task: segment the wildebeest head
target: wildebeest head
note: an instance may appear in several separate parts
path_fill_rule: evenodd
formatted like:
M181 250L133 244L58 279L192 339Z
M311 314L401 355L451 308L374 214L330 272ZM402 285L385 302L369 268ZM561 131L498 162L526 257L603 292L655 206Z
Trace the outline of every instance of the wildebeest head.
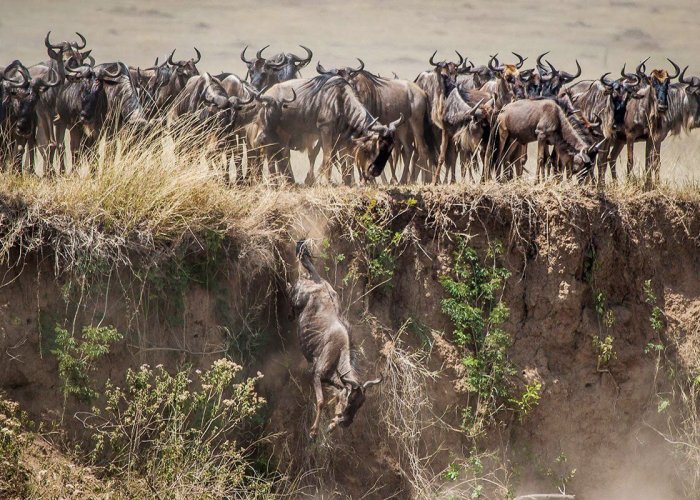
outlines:
M490 57L488 64L489 69L495 73L497 77L503 79L510 87L517 99L526 98L525 87L520 77L520 71L526 59L514 52L512 52L519 60L519 62L514 64L499 64L497 58L497 54Z
M364 70L365 65L363 61L359 57L357 59L361 65L357 68L347 67L339 68L335 68L327 70L321 65L320 61L317 63L316 70L318 74L322 75L335 76L339 76L348 81Z
M269 45L268 45L257 51L255 58L250 60L246 58L245 54L248 47L246 46L241 53L241 60L246 64L251 85L258 90L268 87L277 83L289 80L297 77L300 69L308 65L312 58L313 54L310 49L302 45L299 46L307 52L307 57L303 58L291 53L281 53L276 55L269 59L263 58L262 53Z
M640 79L637 75L625 72L625 66L622 67L621 74L621 78L613 81L607 79L609 72L601 76L600 81L605 89L605 93L608 97L610 101L610 106L613 111L613 129L618 130L623 127L627 104L631 98L639 99L643 97L636 92L639 90Z
M691 107L692 118L693 122L691 126L696 127L700 126L700 77L690 77L688 78L684 75L689 66L686 66L681 73L679 77L679 81L686 86L686 92L688 96Z
M260 131L256 139L256 144L271 144L279 142L277 135L277 127L280 122L282 116L283 110L290 106L288 105L296 100L297 95L292 87L292 97L279 99L271 96L263 94L264 90L253 97L260 103L261 107L259 112L258 119L260 126Z
M466 59L458 70L458 73L463 74L468 74L472 75L472 80L474 84L474 88L479 89L486 83L494 78L495 78L495 73L486 65L475 66L470 60L468 67Z
M96 122L104 118L104 112L106 112L107 100L104 85L111 85L119 83L120 69L118 66L115 72L111 72L104 68L100 67L96 68L88 65L83 65L76 68L66 68L67 75L68 80L79 84L79 89L78 94L80 101L80 108L79 121L86 132L91 133L95 131Z
M540 65L541 59L546 53L538 57L538 69L541 75L542 83L541 95L546 96L555 96L559 94L563 85L570 83L581 75L582 69L577 59L575 62L578 71L574 74L556 69L547 59L546 62L550 69L547 73L542 71L543 67Z
M671 75L664 69L653 69L650 75L646 75L644 69L645 64L649 57L639 64L636 70L636 75L645 82L649 84L651 91L656 103L658 111L664 113L668 108L668 93L671 80L680 76L680 67L670 59L667 59L674 68L675 73Z
M380 383L382 379L377 379L368 381L361 385L357 384L351 384L351 389L341 391L338 396L338 403L335 417L332 420L328 430L332 431L338 424L344 427L348 427L353 423L355 416L366 400L365 391L369 388Z
M4 70L3 79L3 85L6 92L8 101L12 109L15 118L14 131L18 136L27 137L31 135L35 122L35 114L36 106L43 92L60 84L61 80L54 69L49 70L54 79L50 81L45 81L41 78L31 78L28 69L16 59ZM11 78L15 75L19 76L21 81L15 81Z
M438 75L442 84L442 89L445 96L448 96L456 86L456 79L458 74L467 72L467 70L462 67L465 60L461 54L457 51L455 51L459 58L458 62L443 61L435 62L434 58L437 52L437 49L430 57L429 62L434 68L434 70Z
M85 37L76 31L82 42L71 42L65 41L54 44L50 42L50 30L46 36L44 41L49 55L52 59L57 60L62 58L64 63L68 64L72 60L71 64L75 66L81 65L89 56L91 51L90 50L83 52L87 44Z
M396 129L404 122L404 117L402 113L398 119L392 122L387 126L380 124L376 118L366 126L362 134L358 137L352 138L355 145L355 158L364 177L376 177L380 175L391 155L394 145L394 141Z
M601 141L577 152L573 158L573 168L572 166L573 173L577 175L580 180L584 178L591 172L594 167L599 148L603 145L604 140Z
M196 59L192 58L188 60L181 60L177 61L173 60L176 49L172 51L167 60L168 65L173 69L175 75L176 75L183 81L183 85L190 77L200 75L196 65L201 59L201 54L195 46L194 50L196 54Z

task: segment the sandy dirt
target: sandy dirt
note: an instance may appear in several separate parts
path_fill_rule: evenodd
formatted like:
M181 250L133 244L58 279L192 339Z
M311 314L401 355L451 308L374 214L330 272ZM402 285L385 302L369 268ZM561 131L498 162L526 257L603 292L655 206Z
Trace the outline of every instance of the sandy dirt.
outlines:
M695 0L682 0L671 3L646 0L605 0L545 2L525 1L503 2L396 1L316 2L305 0L262 1L242 0L227 2L214 0L188 1L82 1L10 0L4 6L1 27L0 62L17 58L31 64L47 58L41 39L51 29L56 40L70 38L78 30L86 36L98 62L120 60L128 64L146 66L176 48L180 57L191 57L195 45L204 53L199 69L213 72L232 71L244 76L244 66L238 55L246 44L256 49L270 43L269 53L297 50L299 42L314 50L314 61L302 76L313 76L315 62L319 60L327 67L355 64L355 57L362 57L370 70L390 77L394 71L402 78L411 79L428 66L427 59L436 48L440 57L451 58L454 49L482 64L491 53L508 54L512 49L533 59L538 53L551 49L550 61L563 68L574 70L573 58L579 58L586 78L595 78L607 70L616 75L624 62L633 65L649 55L653 65L662 65L669 56L682 66L690 65L691 74L700 74L698 56L700 19L693 13L698 6ZM665 178L679 181L700 179L694 164L700 150L699 134L665 142L663 151Z

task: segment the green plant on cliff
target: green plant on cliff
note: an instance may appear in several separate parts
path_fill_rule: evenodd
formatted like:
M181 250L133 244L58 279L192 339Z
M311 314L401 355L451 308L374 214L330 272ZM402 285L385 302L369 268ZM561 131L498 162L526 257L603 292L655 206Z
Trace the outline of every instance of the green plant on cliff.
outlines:
M475 394L477 399L474 411L470 406L464 409L463 427L471 432L483 423L484 418L490 418L505 404L512 399L511 388L508 377L514 373L514 369L507 356L507 350L512 342L511 337L501 326L508 319L509 309L502 299L505 283L510 274L508 270L498 265L498 258L503 252L502 244L496 243L490 246L483 262L475 250L469 246L466 238L459 236L453 258L451 273L440 276L439 281L448 296L441 301L442 311L449 317L454 326L453 335L455 344L462 350L462 363L466 369L465 382L469 392Z
M106 404L102 410L96 408L82 421L94 434L95 445L93 457L105 461L108 475L121 483L128 497L137 493L162 492L169 497L225 497L248 498L263 497L270 493L274 479L256 470L249 456L250 450L241 444L247 436L245 432L266 402L255 391L254 385L261 376L239 379L242 367L226 359L219 359L206 371L183 369L170 374L161 365L153 369L146 365L127 372L124 387L108 382L105 391Z
M382 287L388 289L393 286L392 280L396 266L396 251L401 241L402 233L393 231L389 228L390 214L389 209L379 204L376 199L371 199L363 213L357 218L357 222L362 229L360 243L367 275L368 283L371 288Z
M62 385L62 389L65 399L71 394L83 402L88 402L97 398L98 394L93 385L93 376L96 370L97 361L108 353L111 344L120 341L123 337L118 331L111 327L85 326L79 339L63 328L56 324L55 330L56 334L55 342L57 347L50 352L57 358L59 376Z
M597 315L599 329L598 333L592 336L592 344L597 356L597 371L609 372L607 367L611 361L617 358L617 354L614 349L614 341L613 330L616 320L614 312L607 306L607 298L604 293L593 288L594 300L594 304Z

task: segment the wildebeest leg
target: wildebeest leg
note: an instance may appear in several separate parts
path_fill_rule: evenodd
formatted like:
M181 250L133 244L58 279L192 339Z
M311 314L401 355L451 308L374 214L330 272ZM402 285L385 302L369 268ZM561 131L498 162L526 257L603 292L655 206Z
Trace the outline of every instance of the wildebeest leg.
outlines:
M441 138L440 151L437 164L434 175L434 182L437 183L439 182L442 166L445 164L449 142L447 131L444 129L442 129L441 134Z
M657 171L659 167L660 154L659 150L660 146L660 142L654 141L651 135L646 140L645 178L645 185L647 189L650 189L653 185L658 176Z
M320 138L322 153L322 162L320 170L320 176L321 178L325 177L328 185L331 181L331 164L334 151L333 144L333 140L329 131L324 129L321 132L321 140Z
M454 183L457 181L456 174L456 167L458 158L458 154L457 149L454 143L450 141L447 152L446 162L446 166L447 164L445 183Z
M304 183L305 185L310 186L315 183L315 172L314 172L316 160L321 148L321 142L318 140L314 142L312 147L308 149L307 154L309 162L309 170L307 173Z
M617 160L625 144L621 141L613 139L610 139L611 142L608 148L606 162L607 166L610 168L613 179L617 178L616 170L616 166Z
M634 167L634 139L628 137L626 141L627 151L627 173L628 177L630 176Z
M77 126L69 130L69 144L71 153L72 167L72 172L77 174L78 166L78 161L79 157L82 153L82 135Z
M313 382L316 399L316 412L314 420L311 428L309 437L313 440L317 436L321 413L324 402L323 388L321 378L321 374L315 371L313 379Z

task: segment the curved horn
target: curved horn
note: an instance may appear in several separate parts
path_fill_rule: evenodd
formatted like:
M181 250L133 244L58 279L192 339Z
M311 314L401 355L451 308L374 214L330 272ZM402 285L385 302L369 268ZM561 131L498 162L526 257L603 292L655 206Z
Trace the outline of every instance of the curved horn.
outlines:
M365 390L372 386L377 385L382 382L383 379L380 376L380 378L368 381L367 381L363 384L362 385L362 390Z
M14 60L4 69L3 74L3 79L7 80L12 88L17 88L26 86L29 80L27 72L22 70L24 69L22 63L18 60ZM13 69L17 69L19 73L22 78L22 81L18 81L10 79L8 75Z
M302 59L297 56L292 54L295 64L298 64L298 67L303 67L307 65L311 60L313 56L313 52L307 47L302 45L298 45L307 52L307 57L304 59Z
M201 54L199 50L195 47L194 46L194 50L197 56L197 59L192 61L195 65L196 64L201 61Z
M596 121L591 122L591 121L588 122L591 128L592 127L597 128L601 126L602 124L602 120L598 114L597 113L593 115L595 116Z
M295 101L297 97L295 90L292 87L291 91L292 90L293 97L290 99L285 99L283 98L280 103L287 104Z
M492 71L502 71L503 69L502 65L494 66L493 63L495 61L496 61L498 65L497 56L499 54L496 54L490 57L488 64L488 68Z
M153 66L154 68L158 66L159 61L159 57L156 57L155 61Z
M76 43L76 48L79 50L81 50L85 48L87 44L87 42L84 36L78 32L76 32L76 35L80 38L82 42L82 46L78 46Z
M378 121L378 117L374 117L371 122L365 127L365 130L368 130L372 128Z
M512 54L516 56L519 60L519 63L516 63L516 68L519 69L522 67L527 57L524 58L520 55L518 53L512 52Z
M350 71L353 75L358 73L364 70L365 65L361 58L357 58L360 64L359 68L355 69L353 69Z
M107 78L114 79L120 76L121 72L121 68L120 67L118 63L116 66L117 69L115 74L110 72L105 68L101 68L101 73L100 78Z
M546 52L541 54L537 57L536 62L538 69L545 69L543 64L542 62L542 58L551 52L549 51Z
M464 60L463 56L456 50L455 49L455 53L458 55L459 59L459 63L458 61L457 66L461 66L463 64Z
M675 73L674 75L668 75L669 80L671 80L678 77L680 74L680 68L676 63L671 60L667 58L667 59L672 66L674 67Z
M243 62L247 65L252 65L253 63L253 61L251 60L247 60L245 57L245 53L248 47L247 44L241 52L240 57Z
M559 73L557 69L552 65L552 63L547 60L545 60L547 64L550 68L550 72L553 76L554 75Z
M55 45L51 44L49 39L51 31L49 31L46 36L44 42L47 49L62 49L62 45Z
M646 76L642 68L649 59L649 57L648 57L638 65L635 72L638 77L642 78L646 78Z
M470 74L472 69L474 68L474 64L471 60L465 59L463 65L459 68L458 69L458 73L461 74ZM467 67L467 62L469 63L469 67Z
M39 78L36 83L40 86L49 87L55 87L61 83L61 78L57 71L53 68L50 68L49 76L51 76L51 74L55 75L56 79L54 81L50 82L44 81L43 78Z
M88 51L88 52L84 54L84 60L87 59L88 63L89 66L94 67L95 63L95 60L90 53L92 51Z
M610 88L614 85L613 84L607 81L606 77L611 74L609 73L611 72L607 72L600 77L600 81L605 87Z
M436 49L433 54L431 56L429 60L429 63L433 66L438 66L438 64L434 62L434 56L436 55L437 51Z
M581 76L582 70L578 60L576 60L577 72L575 75L571 75L570 73L564 72L561 73L567 83L572 81L580 76Z
M173 50L169 56L168 55L167 62L171 65L177 65L177 63L173 61L173 57L176 50L177 49L173 49Z
M85 65L81 65L74 68L72 68L68 66L65 67L65 71L68 73L75 74L79 76L81 78L86 77L92 70L93 69L89 66Z
M262 52L267 48L269 47L269 44L259 49L256 53L256 58L259 59L264 59L262 56Z
M692 84L692 79L688 80L685 79L685 73L689 66L685 66L679 75L679 82L681 83L688 84Z
M389 131L393 132L400 126L404 123L405 119L403 113L401 113L398 119L391 122L390 121L389 127Z
M319 61L317 64L316 69L317 73L321 75L328 75L333 74L333 71L329 71L324 68Z

